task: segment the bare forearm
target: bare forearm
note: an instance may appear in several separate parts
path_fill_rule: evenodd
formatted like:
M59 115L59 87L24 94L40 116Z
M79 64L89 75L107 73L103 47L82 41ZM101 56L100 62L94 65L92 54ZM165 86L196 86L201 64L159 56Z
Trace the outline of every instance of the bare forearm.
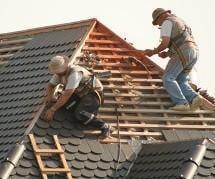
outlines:
M163 37L162 41L161 42L158 46L158 47L154 49L154 54L157 54L163 51L167 48L168 48L170 40L171 39L167 37Z
M157 54L165 50L168 46L165 45L167 44L161 43L160 44L157 48L154 49L154 54Z
M50 84L48 84L46 91L47 99L51 99L53 95L54 91L54 85Z
M70 92L67 91L62 94L64 95L61 95L57 101L51 108L51 110L55 111L59 109L64 106L71 96L72 96L73 92L74 91L68 91Z

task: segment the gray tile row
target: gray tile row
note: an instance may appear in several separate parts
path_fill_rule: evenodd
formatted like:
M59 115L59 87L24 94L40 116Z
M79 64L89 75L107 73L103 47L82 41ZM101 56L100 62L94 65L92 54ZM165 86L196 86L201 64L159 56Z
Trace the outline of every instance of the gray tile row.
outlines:
M52 56L62 54L70 56L86 31L87 27L81 27L76 29L61 31L57 31L49 33L40 34L36 36L29 42L25 45L23 49L17 52L11 59L7 65L1 70L0 75L0 144L0 163L6 156L8 151L23 135L32 118L33 114L40 104L44 94L46 85L50 77L47 68L48 62ZM21 177L29 172L25 168L21 168L17 171L20 176L16 178ZM52 128L45 133L49 135L54 134L55 128L59 128L55 123ZM60 132L65 135L69 135L64 131ZM43 135L42 129L40 135ZM30 175L34 175L31 172Z

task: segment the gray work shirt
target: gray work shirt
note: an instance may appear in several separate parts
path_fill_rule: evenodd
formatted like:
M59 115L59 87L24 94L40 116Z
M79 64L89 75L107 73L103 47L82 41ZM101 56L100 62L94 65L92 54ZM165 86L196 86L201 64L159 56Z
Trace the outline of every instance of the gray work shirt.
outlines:
M80 68L81 71L72 71L68 76L64 75L61 76L56 74L52 76L52 77L49 82L53 85L56 86L59 84L63 84L65 86L65 90L70 89L71 89L75 90L80 84L81 83L85 81L84 75L85 73L85 76L90 74L90 72L84 68L79 66L77 67ZM103 86L100 81L96 78L95 82L95 86L94 86L98 91L102 91L103 90Z
M53 85L55 86L59 84L63 84L65 86L65 90L69 89L73 89L73 90L77 88L79 85L82 79L83 75L83 73L78 71L75 71L71 73L70 74L66 80L66 76L53 75L49 82Z

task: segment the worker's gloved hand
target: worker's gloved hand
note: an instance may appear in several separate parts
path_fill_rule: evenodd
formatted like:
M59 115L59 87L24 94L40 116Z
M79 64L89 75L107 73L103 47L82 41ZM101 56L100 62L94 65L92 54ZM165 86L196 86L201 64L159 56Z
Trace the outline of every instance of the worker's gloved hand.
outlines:
M167 58L169 56L169 52L162 51L164 52L161 52L157 55L162 58Z
M44 120L49 121L53 120L54 114L55 111L50 108L50 109L47 110L45 115Z
M148 49L144 50L143 52L145 55L150 57L154 55L154 53L155 55L154 50Z
M57 100L57 99L53 97L49 98L51 97L45 97L44 99L44 103L47 105L55 103Z

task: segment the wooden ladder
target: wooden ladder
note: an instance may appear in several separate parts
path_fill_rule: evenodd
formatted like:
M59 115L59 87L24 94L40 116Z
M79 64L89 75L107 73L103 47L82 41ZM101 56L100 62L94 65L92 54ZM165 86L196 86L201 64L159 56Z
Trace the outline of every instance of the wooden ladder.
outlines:
M48 175L50 175L62 173L66 173L67 179L72 179L72 176L70 168L69 168L65 158L64 151L61 146L58 139L57 135L53 135L54 142L56 147L56 149L41 149L37 146L35 138L33 134L29 134L29 136L34 153L42 175L43 179L48 179ZM55 154L59 154L61 162L62 162L63 166L62 168L48 168L44 167L43 161L42 160L42 156L48 156L53 155Z

